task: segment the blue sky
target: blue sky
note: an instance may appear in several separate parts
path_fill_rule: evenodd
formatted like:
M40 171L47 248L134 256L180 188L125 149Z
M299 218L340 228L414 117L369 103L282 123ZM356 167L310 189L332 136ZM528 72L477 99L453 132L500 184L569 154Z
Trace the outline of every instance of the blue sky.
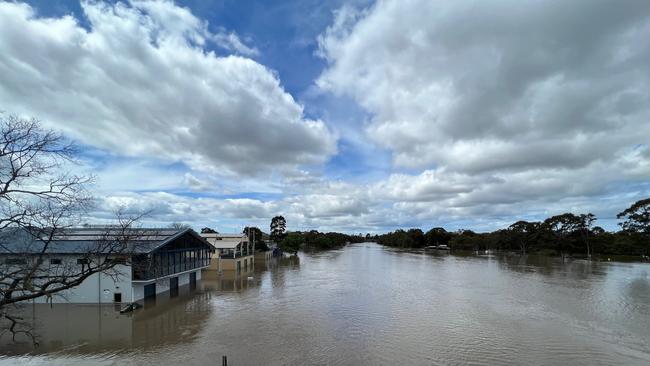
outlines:
M250 224L266 228L272 215L286 215L289 229L313 229L352 232L379 232L409 227L487 230L502 228L519 219L539 220L565 211L595 213L606 229L616 229L615 214L650 193L650 106L650 51L641 45L650 33L649 5L639 1L554 3L538 1L520 2L503 0L487 3L468 1L204 1L116 2L32 1L0 4L0 110L39 118L48 127L60 131L83 147L80 163L70 169L96 176L97 209L86 220L99 223L110 220L117 207L150 211L149 226L185 222L199 228L207 225L221 231L237 231Z

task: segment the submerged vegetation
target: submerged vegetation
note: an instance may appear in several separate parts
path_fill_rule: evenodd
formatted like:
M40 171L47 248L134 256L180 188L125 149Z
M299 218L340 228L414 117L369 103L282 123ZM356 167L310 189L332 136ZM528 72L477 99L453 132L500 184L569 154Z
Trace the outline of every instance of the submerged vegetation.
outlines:
M366 240L363 236L351 235L334 232L323 233L315 230L313 230L306 232L289 232L286 236L279 244L280 248L284 251L289 253L293 253L297 252L299 248L304 247L304 249L319 250L336 249L344 246L348 243L355 243L362 242Z
M382 235L376 235L373 239L380 244L388 246L406 248L421 248L429 246L446 245L452 250L482 251L486 250L505 251L515 251L524 254L530 253L553 254L561 256L576 255L590 257L597 255L623 255L647 257L650 252L650 198L637 202L616 216L623 221L619 224L622 229L616 232L607 232L602 227L593 225L597 218L592 214L577 214L567 213L550 217L540 222L517 221L507 228L485 233L479 233L469 230L450 232L439 226L424 233L421 229L398 230Z

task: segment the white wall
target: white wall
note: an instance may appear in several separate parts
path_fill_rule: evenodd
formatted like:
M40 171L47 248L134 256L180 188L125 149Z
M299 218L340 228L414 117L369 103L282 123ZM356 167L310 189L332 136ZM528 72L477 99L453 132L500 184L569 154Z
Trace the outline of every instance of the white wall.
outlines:
M114 271L121 273L115 279L103 273L97 273L90 276L78 286L72 289L62 291L52 295L51 300L44 296L31 300L36 303L45 303L50 301L54 303L113 303L115 293L122 293L122 302L129 302L131 298L131 266L119 264L114 267ZM74 255L49 255L45 261L44 265L49 265L52 271L61 270L66 267L66 272L74 271L74 273L80 273L82 265L76 262L82 256ZM48 260L53 258L61 259L62 263L59 265L52 265ZM1 260L3 261L8 257L2 256Z
M154 282L132 282L131 266L119 264L113 268L121 273L115 279L103 273L97 273L90 276L80 285L72 289L68 290L62 291L52 296L51 303L82 303L95 304L100 303L104 304L113 303L115 293L122 293L122 303L128 303L138 301L144 299L144 286ZM77 260L82 256L72 255L53 255L48 258L62 259L61 268L72 268L81 270L81 264L77 264ZM201 269L197 269L177 275L179 279L178 283L180 287L189 285L190 273L195 272L197 281L201 280ZM155 281L156 285L156 294L162 294L169 291L169 278L175 276L169 276ZM45 303L51 301L44 297L40 297L31 301L38 303ZM2 256L0 261L3 261L8 257ZM49 265L49 259L44 262ZM53 268L58 265L51 265Z

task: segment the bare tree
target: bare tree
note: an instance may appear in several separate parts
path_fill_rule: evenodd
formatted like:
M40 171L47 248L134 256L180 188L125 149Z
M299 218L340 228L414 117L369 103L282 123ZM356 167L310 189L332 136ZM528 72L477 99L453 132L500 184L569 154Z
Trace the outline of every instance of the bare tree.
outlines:
M0 114L0 251L5 259L0 264L0 331L11 332L14 336L21 333L30 334L29 330L20 328L20 318L12 314L22 302L42 297L50 298L54 295L77 286L93 274L101 272L110 276L120 275L114 270L117 264L134 250L135 236L141 234L131 230L142 215L128 216L120 212L117 216L117 224L109 230L99 233L84 247L75 249L82 259L82 266L63 263L53 268L46 260L55 249L53 245L66 236L69 229L79 224L82 217L93 204L93 200L86 188L94 178L67 173L69 167L75 163L77 149L61 135L51 130L44 129L37 119L26 119L11 115L7 116Z
M88 233L89 240L84 246L68 249L75 252L75 258L80 259L81 266L76 263L63 263L52 267L47 260L55 249L56 241L65 241L71 230L67 228L50 227L46 228L19 228L8 231L12 240L19 240L12 245L11 252L4 252L15 260L0 264L0 309L8 305L44 297L51 299L52 295L78 286L90 276L100 272L115 279L123 273L115 268L117 264L128 263L132 254L136 253L138 244L145 236L157 235L156 233L143 230L137 230L136 226L142 215L127 216L119 211L116 225L100 228L95 232Z
M192 227L188 224L183 223L179 222L172 222L168 227L172 229L183 230L191 228Z

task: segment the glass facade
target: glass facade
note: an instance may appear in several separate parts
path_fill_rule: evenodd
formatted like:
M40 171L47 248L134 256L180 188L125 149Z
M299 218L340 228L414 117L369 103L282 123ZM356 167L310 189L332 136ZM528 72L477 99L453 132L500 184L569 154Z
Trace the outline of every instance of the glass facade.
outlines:
M190 234L186 234L151 253L134 256L132 262L133 280L149 280L203 267L209 266L210 260L211 248L207 245Z

